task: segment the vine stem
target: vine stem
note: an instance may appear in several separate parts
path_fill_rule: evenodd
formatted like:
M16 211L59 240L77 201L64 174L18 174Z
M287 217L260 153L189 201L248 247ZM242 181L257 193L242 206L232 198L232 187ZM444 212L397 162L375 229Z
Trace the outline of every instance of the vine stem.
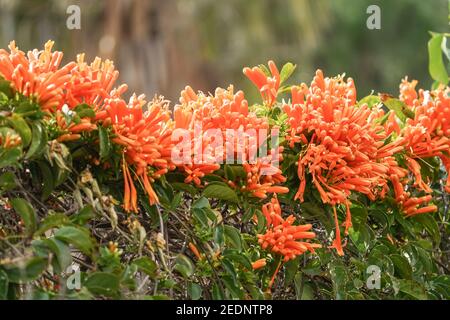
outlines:
M281 259L271 279L269 283L268 290L271 290L272 286L279 271L282 265L282 262Z

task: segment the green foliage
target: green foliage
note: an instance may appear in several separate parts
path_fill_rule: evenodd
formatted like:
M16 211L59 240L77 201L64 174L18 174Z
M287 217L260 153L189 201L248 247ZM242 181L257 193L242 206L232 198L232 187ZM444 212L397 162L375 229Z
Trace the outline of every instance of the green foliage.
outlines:
M446 57L449 58L448 49L446 43L447 36L443 34L432 33L432 36L428 43L429 63L429 72L432 78L439 83L446 85L448 84L448 76L447 69L444 63L443 56L443 50Z

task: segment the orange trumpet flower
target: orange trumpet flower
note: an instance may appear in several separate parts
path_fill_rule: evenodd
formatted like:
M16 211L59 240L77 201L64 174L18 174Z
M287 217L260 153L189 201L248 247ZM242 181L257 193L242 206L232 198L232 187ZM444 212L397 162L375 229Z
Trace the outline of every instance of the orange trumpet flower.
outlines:
M148 110L144 112L143 108L145 104L144 96L139 96L133 95L127 105L122 99L117 99L110 101L106 107L107 115L106 119L110 120L115 136L112 141L117 144L123 146L123 154L122 167L124 178L124 208L127 212L131 211L138 212L137 201L137 194L133 180L137 180L141 182L144 190L148 197L151 205L155 204L159 202L158 197L151 184L154 180L167 172L171 167L169 160L172 145L171 140L171 134L172 126L168 109L167 102L160 97L152 100L148 106ZM132 176L129 166L133 166L135 170Z
M283 261L288 261L308 251L314 253L314 248L321 248L320 244L316 244L298 240L315 238L315 233L310 231L312 227L312 224L294 226L295 217L292 215L285 219L281 216L281 208L276 196L271 201L271 202L263 206L262 210L266 219L267 229L265 234L258 234L258 241L263 249L268 249L275 253L280 254L284 257Z
M280 85L281 81L279 71L274 62L269 60L268 64L271 76L267 75L260 67L254 67L251 69L247 67L243 69L243 73L252 81L259 90L265 104L270 107L275 103Z
M266 259L264 258L257 260L256 261L252 263L252 268L253 270L257 270L266 266Z

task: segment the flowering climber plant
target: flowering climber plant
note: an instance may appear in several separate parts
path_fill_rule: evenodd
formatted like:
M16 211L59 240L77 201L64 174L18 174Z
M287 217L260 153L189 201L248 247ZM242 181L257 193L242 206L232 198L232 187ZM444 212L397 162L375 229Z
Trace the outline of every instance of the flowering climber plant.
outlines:
M0 277L17 286L30 281L58 297L66 292L55 285L74 260L83 262L86 290L69 292L79 298L84 291L99 297L126 297L137 288L134 278L149 279L147 294L173 294L198 298L204 291L205 297L218 298L260 299L296 291L305 286L318 297L337 290L345 290L347 296L360 298L403 297L391 289L415 287L414 294L426 291L430 297L446 298L444 268L431 263L441 252L442 231L448 236L447 195L450 191L450 88L442 84L432 90L416 89L417 81L402 80L398 99L386 94L373 95L359 100L354 80L343 76L327 77L318 69L310 84L284 85L295 66L289 63L279 70L274 62L242 70L260 92L263 104L250 103L242 90L218 88L211 93L196 92L189 86L182 90L178 103L173 105L162 96L156 96L147 103L144 95L134 94L125 100L126 84L116 85L119 74L112 61L95 58L92 63L85 62L85 54L79 54L76 60L61 67L62 52L52 50L54 44L49 40L42 49L22 53L12 41L8 50L0 50ZM387 285L383 293L369 292L357 282L365 282L366 268L378 263L386 270L382 280ZM25 251L19 265L13 255Z

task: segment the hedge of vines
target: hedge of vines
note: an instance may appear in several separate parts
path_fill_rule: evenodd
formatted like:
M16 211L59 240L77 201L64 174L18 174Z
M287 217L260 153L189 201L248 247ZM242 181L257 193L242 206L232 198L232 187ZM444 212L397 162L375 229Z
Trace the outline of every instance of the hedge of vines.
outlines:
M261 102L248 103L244 93L231 86L208 94L186 87L177 103L172 103L157 95L147 103L144 96L133 94L129 100L123 98L128 86L117 84L118 72L111 61L97 58L91 63L86 63L84 54L79 54L76 60L62 65L62 53L52 50L53 42L48 41L43 49L23 53L12 41L8 49L0 51L0 298L5 299L119 299L446 299L450 298L449 259L450 125L450 102L448 78L436 64L430 71L441 79L431 90L419 89L417 81L401 80L399 94L374 94L358 99L354 81L344 76L327 77L318 69L310 84L291 85L286 82L296 67L289 62L279 69L274 62L242 70L261 92ZM228 129L249 130L279 130L279 145L271 144L268 153L251 161L245 142L233 140L232 157L244 149L242 163L225 163L225 153L195 162L193 152L183 154L184 161L174 161L174 154L181 154L179 130L188 134L183 145L204 150L211 146L212 140L195 132L196 124L226 134ZM280 159L278 166L266 159L275 155Z

